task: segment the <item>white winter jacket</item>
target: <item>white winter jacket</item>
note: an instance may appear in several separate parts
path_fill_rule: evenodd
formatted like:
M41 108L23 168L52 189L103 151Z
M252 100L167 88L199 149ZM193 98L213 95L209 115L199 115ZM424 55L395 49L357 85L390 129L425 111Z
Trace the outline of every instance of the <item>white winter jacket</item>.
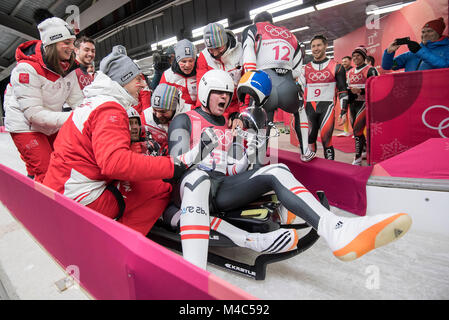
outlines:
M81 102L83 98L83 94L78 85L74 68L67 76L63 77L48 69L42 57L42 41L34 40L23 43L16 50L17 65L13 70L11 74L11 87L9 87L5 96L5 127L7 131L16 133L21 132L39 132L49 135L56 133L69 116L71 112L62 112L62 108L65 102L73 109L77 107Z

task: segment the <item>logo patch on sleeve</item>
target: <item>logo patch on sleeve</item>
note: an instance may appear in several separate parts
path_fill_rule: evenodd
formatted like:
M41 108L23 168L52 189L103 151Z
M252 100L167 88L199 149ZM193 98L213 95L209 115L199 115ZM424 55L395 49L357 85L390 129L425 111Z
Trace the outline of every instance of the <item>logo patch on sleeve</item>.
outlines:
M29 74L27 73L20 73L19 76L19 82L21 83L28 84L29 82Z

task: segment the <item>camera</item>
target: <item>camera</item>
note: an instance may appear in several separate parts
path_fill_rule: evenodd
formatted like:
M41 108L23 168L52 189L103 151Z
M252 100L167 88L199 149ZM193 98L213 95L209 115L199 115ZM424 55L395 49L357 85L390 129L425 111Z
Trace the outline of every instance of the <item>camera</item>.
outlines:
M160 49L159 47L157 51L153 53L153 62L154 68L163 71L167 69L171 66L171 54L173 50L170 50L170 48L164 48L164 50Z
M399 38L395 40L395 45L407 45L410 40L410 37L405 37L403 38Z

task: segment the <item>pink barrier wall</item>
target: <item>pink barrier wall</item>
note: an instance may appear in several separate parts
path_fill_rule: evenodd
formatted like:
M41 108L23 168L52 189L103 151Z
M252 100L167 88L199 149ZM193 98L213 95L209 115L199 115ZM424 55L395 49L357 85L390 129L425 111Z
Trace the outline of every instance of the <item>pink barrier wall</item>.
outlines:
M323 190L327 197L330 204L337 207L358 215L363 216L366 214L367 203L366 194L366 184L371 174L372 167L362 167L340 162L320 158L316 158L309 162L301 162L299 158L299 152L291 152L283 150L277 150L279 158L277 162L286 164L290 169L293 175L310 191L316 196L316 191Z
M22 175L0 164L0 200L10 211L63 268L73 265L79 268L79 282L95 299L255 299L251 295L211 274L186 262L183 258L146 238L140 234L90 209L85 207Z
M440 179L449 180L449 138L432 138L394 157L381 162L375 165L372 174L374 176L381 176L402 177L411 178L434 179Z
M449 138L449 92L448 88L449 78L449 69L438 69L434 70L387 74L368 79L366 92L367 110L368 149L368 164L375 164L401 153L431 138Z

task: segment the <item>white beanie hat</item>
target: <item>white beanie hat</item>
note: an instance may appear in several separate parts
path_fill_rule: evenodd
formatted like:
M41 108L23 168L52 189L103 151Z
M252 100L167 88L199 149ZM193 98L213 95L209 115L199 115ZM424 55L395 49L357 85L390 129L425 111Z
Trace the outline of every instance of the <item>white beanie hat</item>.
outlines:
M75 39L76 37L74 32L70 25L63 20L57 17L52 17L45 20L38 25L38 28L40 35L41 40L45 47L46 46L61 41L68 39Z

